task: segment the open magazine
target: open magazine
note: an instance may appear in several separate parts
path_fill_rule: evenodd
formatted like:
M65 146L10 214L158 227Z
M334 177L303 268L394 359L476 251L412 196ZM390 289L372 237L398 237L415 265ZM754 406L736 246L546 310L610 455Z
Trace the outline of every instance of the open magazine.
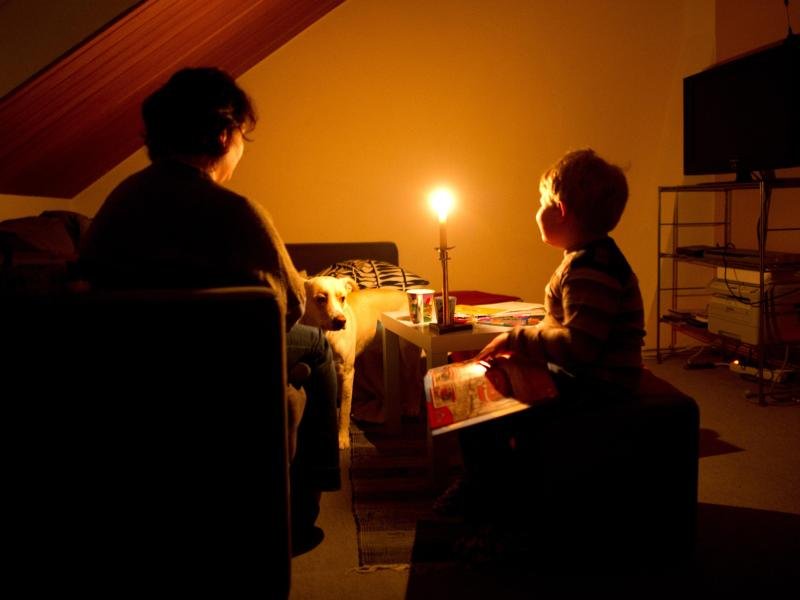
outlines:
M465 318L471 322L495 326L504 326L509 327L534 325L541 321L545 313L544 305L538 304L514 301L483 305L456 305L455 316Z
M548 370L543 366L531 363L508 354L504 354L487 361L472 360L445 365L430 369L424 379L428 418L432 434L436 435L527 409L534 404L550 401L557 397L557 390Z

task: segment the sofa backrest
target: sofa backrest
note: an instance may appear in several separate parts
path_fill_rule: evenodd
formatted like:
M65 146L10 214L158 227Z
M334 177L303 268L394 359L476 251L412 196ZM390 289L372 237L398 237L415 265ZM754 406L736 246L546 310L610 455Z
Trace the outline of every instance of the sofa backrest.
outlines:
M332 265L337 262L354 259L369 259L387 262L399 266L398 248L394 242L338 242L336 243L290 243L285 245L297 270L305 270L309 275L313 275Z

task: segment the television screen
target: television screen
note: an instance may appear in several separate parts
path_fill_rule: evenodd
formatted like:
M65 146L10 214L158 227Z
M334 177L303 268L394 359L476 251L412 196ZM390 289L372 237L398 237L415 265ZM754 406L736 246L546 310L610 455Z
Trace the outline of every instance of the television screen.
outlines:
M740 179L753 172L800 166L800 44L796 35L778 44L718 65L684 79L684 171L685 175L736 173Z

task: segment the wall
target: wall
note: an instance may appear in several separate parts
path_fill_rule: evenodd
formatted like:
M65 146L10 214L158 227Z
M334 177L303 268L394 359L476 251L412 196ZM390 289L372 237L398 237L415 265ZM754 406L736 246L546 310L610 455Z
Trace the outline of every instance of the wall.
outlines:
M446 180L459 191L459 200L448 229L452 250L451 287L512 293L536 302L561 254L539 241L534 220L539 174L568 149L589 146L626 169L632 190L629 205L615 236L639 274L648 308L655 302L656 189L659 184L681 182L681 78L714 62L714 3L710 0L582 0L560 3L503 0L491 3L473 0L402 1L349 0L239 79L257 101L262 120L230 187L262 202L270 211L287 242L395 239L399 245L402 264L441 285L433 248L437 240L437 224L424 195L435 184ZM108 190L127 174L147 163L141 151L75 198L72 208L93 215Z
M535 302L560 254L538 241L534 221L538 175L566 149L589 145L627 169L632 195L623 221L614 234L639 274L649 314L649 330L654 330L655 276L656 186L699 180L681 177L681 78L713 63L778 39L786 33L785 11L780 0L661 0L645 3L638 0L579 1L554 3L503 0L489 4L478 0L402 1L349 0L240 78L259 106L262 119L231 186L267 205L287 241L397 240L404 265L430 278L438 286L439 268L435 259L436 223L424 200L425 192L439 181L449 181L461 194L450 224L452 287L512 292ZM141 150L71 201L0 196L0 219L35 213L46 208L70 208L92 215L111 188L128 174L148 163ZM735 240L740 247L751 245L753 237L752 201L736 200ZM799 204L796 196L775 201L773 221L797 222ZM773 235L769 241L781 249L797 248L797 236ZM793 28L800 32L800 2L789 3ZM30 50L46 41L33 37ZM0 11L21 1L0 4Z
M719 60L724 60L783 39L787 34L787 13L782 1L776 0L716 0L716 25L717 53ZM757 228L759 217L759 196L757 192L738 192L733 199L733 216L732 239L738 248L756 248L758 243ZM800 227L800 190L776 190L773 195L769 217L770 226ZM777 251L800 252L800 235L797 231L773 232L768 233L768 249ZM795 34L800 34L800 1L789 2L789 22ZM776 170L776 175L780 177L800 177L800 168Z
M135 4L139 0L68 0L0 0L0 97L4 96L30 77L99 29L109 21ZM16 196L0 194L0 220L37 214L44 210L57 209L70 210L71 204L70 200L39 197Z
M787 35L787 27L790 23L795 34L800 34L800 3L795 0L789 2L787 19L787 10L782 0L715 0L716 19L715 24L718 60L725 60L782 39Z
M425 202L425 193L435 184L446 180L459 191L459 200L448 227L452 250L451 287L512 293L536 302L561 254L539 241L534 220L539 174L568 149L589 146L626 168L632 192L629 207L615 235L639 274L648 304L655 293L656 188L660 183L680 182L680 78L713 62L713 3L666 0L644 3L637 0L558 3L460 1L456 0L387 2L349 0L240 78L259 106L261 122L230 187L266 204L287 242L396 239L403 264L441 286L433 248L437 240L436 220ZM110 185L146 159L138 154L74 200L75 209L93 214Z

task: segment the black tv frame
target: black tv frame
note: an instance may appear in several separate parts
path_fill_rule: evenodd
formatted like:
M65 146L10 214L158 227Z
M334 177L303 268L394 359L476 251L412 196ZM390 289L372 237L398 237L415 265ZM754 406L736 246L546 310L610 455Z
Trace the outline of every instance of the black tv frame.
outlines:
M738 181L751 180L753 172L768 176L776 169L800 166L800 36L792 35L782 41L684 78L683 83L684 117L683 129L684 175L702 175L736 173Z

